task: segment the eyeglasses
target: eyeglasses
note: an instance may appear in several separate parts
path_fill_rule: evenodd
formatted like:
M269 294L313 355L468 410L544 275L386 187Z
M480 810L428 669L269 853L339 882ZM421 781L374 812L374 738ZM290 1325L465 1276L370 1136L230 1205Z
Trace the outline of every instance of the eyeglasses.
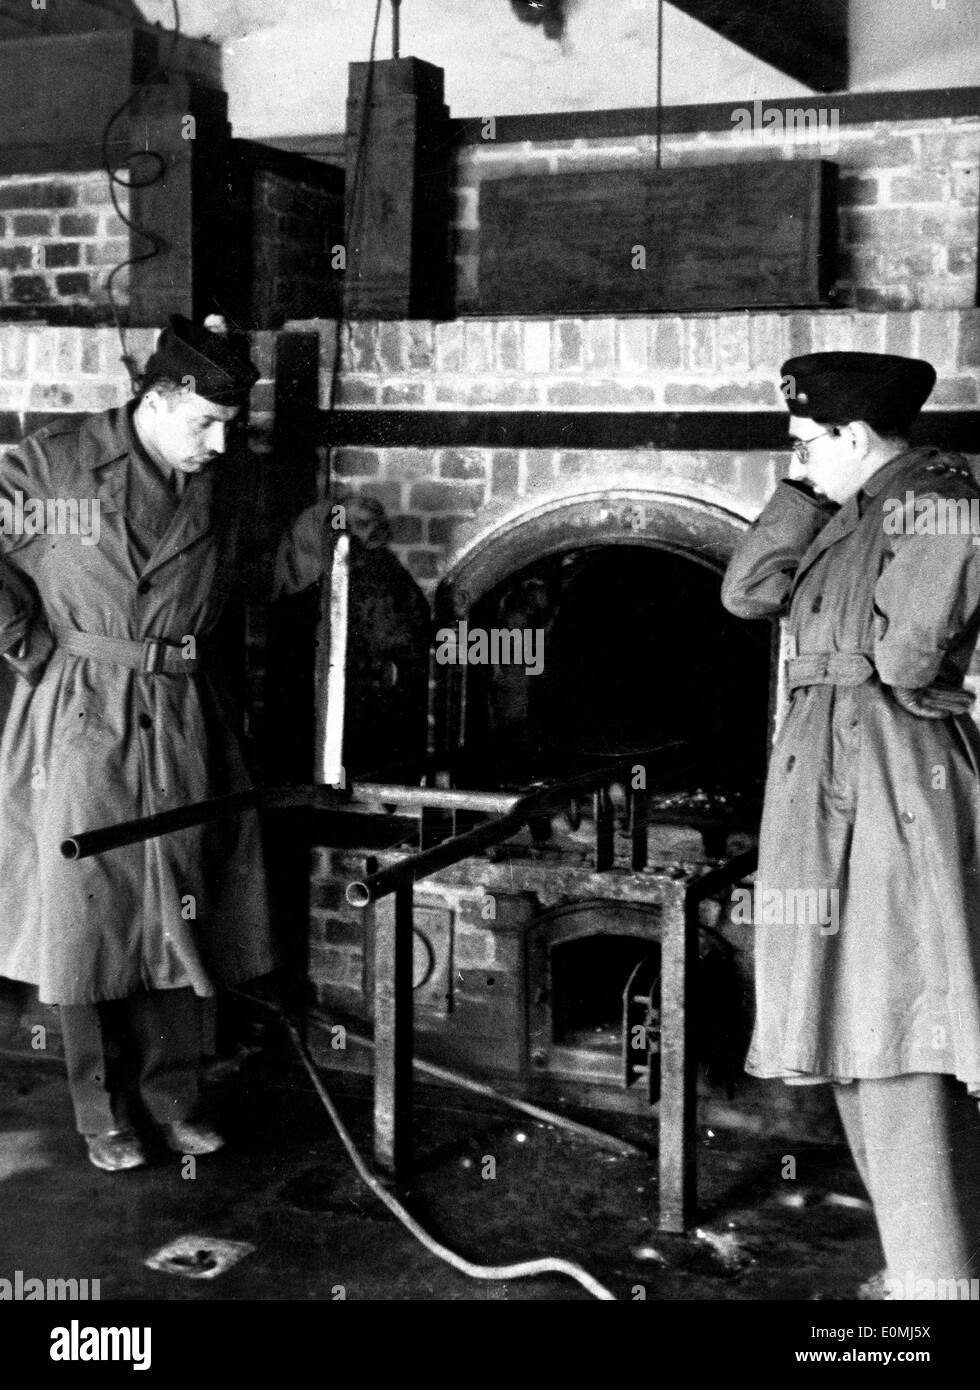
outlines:
M821 437L830 435L835 437L839 435L839 427L833 427L805 440L797 438L792 447L792 452L803 466L807 466L810 445Z

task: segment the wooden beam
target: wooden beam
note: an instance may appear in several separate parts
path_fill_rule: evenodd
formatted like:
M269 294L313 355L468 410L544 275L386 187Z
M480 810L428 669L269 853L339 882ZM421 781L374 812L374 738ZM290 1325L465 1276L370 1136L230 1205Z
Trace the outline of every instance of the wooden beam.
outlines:
M406 1177L411 1160L413 1025L412 969L413 965L413 890L410 885L386 896L374 906L374 1030L375 1054L374 1089L374 1155L379 1168L396 1180Z
M805 6L795 0L767 0L763 5L757 0L670 0L674 6L756 57L816 91L831 91L848 85L848 0L809 0ZM665 50L665 64L670 62L670 54Z

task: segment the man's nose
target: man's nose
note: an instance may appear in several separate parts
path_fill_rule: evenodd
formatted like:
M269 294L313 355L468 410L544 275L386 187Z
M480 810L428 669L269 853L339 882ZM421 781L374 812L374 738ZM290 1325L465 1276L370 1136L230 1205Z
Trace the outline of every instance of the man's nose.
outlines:
M215 421L209 426L206 433L205 441L210 452L217 454L223 454L226 449L227 426L222 422Z

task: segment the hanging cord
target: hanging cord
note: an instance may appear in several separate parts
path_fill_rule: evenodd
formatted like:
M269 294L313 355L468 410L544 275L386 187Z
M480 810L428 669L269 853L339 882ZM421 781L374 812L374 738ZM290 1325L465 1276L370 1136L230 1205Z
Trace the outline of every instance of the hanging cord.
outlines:
M149 243L149 248L143 252L133 254L113 267L106 278L106 290L121 348L121 359L129 375L134 392L139 389L140 377L138 365L128 351L126 333L114 287L115 278L129 266L142 263L158 256L166 245L165 239L152 230L139 226L119 204L117 189L138 190L149 188L166 177L167 165L163 156L156 150L132 150L120 157L113 157L109 147L113 128L136 102L144 90L166 76L173 63L181 33L181 22L178 0L171 0L174 19L174 29L166 60L159 62L107 120L102 136L102 159L109 186L110 200L115 213L126 227ZM138 177L129 166L134 160L149 160L152 166L142 177ZM127 177L121 177L118 171L121 166L127 166Z
M331 1098L322 1083L316 1068L293 1020L277 1005L233 988L229 993L272 1011L282 1023L358 1175L364 1183L409 1232L433 1255L469 1277L489 1281L519 1279L545 1274L561 1274L573 1279L597 1299L603 1301L616 1301L616 1296L574 1261L548 1257L505 1265L479 1265L466 1260L434 1239L425 1230L373 1175L360 1155Z
M350 208L350 216L344 231L345 241L349 232L356 224L362 196L362 176L369 130L376 55L383 1L377 0L373 23L364 92L364 103L360 134L353 169L347 170L346 176L349 181L349 199L345 196L345 202ZM332 415L335 409L341 366L341 358L345 325L343 288L341 292L335 321L334 348L326 406L327 414ZM333 445L328 448L327 463L327 491L333 484Z
M662 116L663 94L663 39L664 17L664 0L658 0L657 23L656 93L656 144L655 167L660 170L662 162Z

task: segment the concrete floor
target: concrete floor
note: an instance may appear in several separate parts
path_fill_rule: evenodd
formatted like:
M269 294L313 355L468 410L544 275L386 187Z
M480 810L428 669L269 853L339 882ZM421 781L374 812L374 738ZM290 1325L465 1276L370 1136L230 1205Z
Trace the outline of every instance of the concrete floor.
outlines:
M106 1176L89 1165L72 1123L66 1086L58 1064L0 1058L0 1277L98 1278L103 1300L332 1300L575 1300L590 1296L570 1279L554 1276L487 1284L459 1274L424 1251L358 1180L303 1070L289 1061L252 1055L223 1068L212 1084L215 1114L230 1139L225 1151L197 1162L196 1177L182 1178L180 1160L170 1155L134 1172ZM701 1236L667 1237L655 1230L656 1159L612 1156L558 1131L453 1090L425 1087L416 1096L417 1173L404 1197L410 1210L432 1234L471 1260L495 1264L555 1254L577 1261L622 1299L737 1301L848 1298L882 1263L871 1216L846 1153L839 1145L772 1140L734 1128L700 1129ZM254 1244L254 1252L214 1280L196 1280L148 1270L143 1260L179 1235L214 1236ZM370 1097L362 1078L326 1074L326 1082L363 1153L370 1150ZM648 1147L654 1137L649 1120L577 1113ZM487 1157L495 1158L496 1178L484 1178Z

